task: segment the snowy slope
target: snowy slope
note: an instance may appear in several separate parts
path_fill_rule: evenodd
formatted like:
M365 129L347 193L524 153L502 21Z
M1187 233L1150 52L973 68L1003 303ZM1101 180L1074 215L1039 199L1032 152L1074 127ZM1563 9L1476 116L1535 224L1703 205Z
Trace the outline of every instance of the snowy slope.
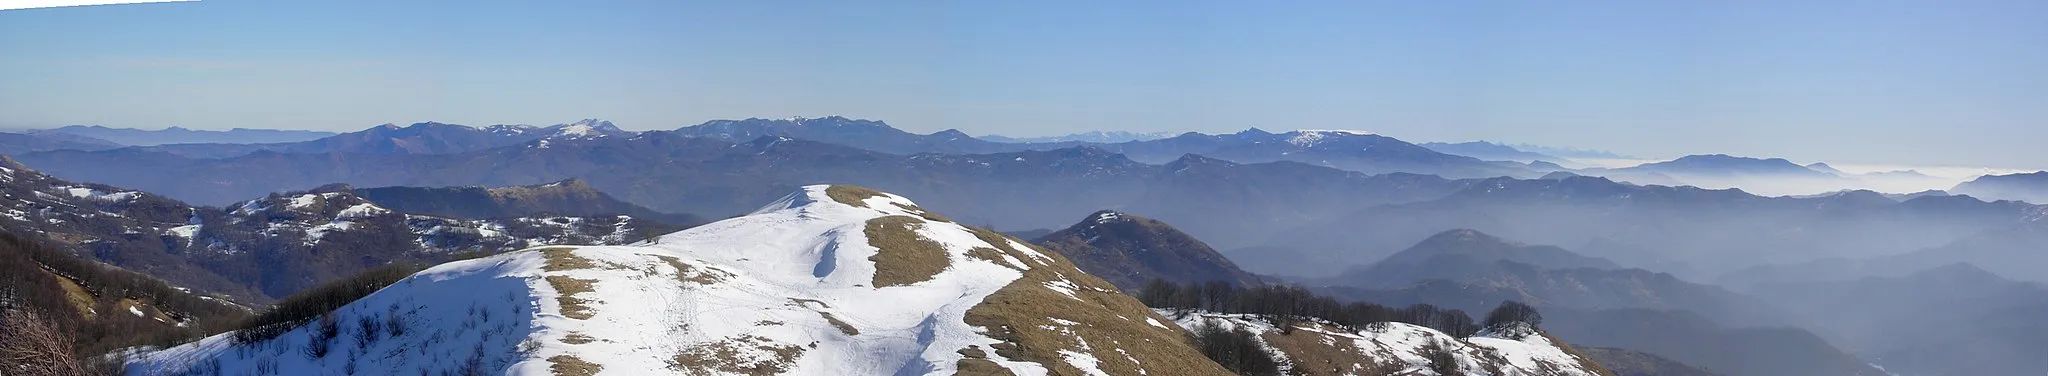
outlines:
M1256 334L1264 348L1279 362L1284 373L1304 375L1442 375L1428 355L1435 348L1447 351L1461 375L1532 376L1587 376L1612 375L1608 371L1563 345L1553 343L1552 338L1526 326L1518 326L1500 331L1483 331L1473 337L1460 339L1430 328L1402 323L1388 323L1379 330L1347 331L1335 326L1310 323L1302 323L1289 335L1266 320L1249 315L1161 310L1160 314L1175 318L1175 324L1190 330L1210 325L1230 330L1242 328Z
M272 340L237 346L229 334L139 356L130 364L133 374L219 370L223 374L435 374L473 369L496 374L741 374L892 375L969 373L1207 375L1225 372L1184 344L1182 332L1098 278L1084 274L1060 256L996 234L955 224L897 196L851 187L810 186L749 215L709 224L630 246L545 247L433 267L335 312L340 334L325 356L311 356L306 349L323 337L314 323ZM382 335L351 335L382 326ZM388 330L396 321L404 333Z

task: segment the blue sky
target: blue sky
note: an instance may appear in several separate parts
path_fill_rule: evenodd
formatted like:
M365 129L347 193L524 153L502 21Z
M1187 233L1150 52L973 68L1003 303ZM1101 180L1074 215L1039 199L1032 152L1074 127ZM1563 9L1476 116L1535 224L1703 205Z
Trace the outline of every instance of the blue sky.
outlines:
M204 1L199 2L0 11L0 127L94 124L127 127L358 129L385 122L556 123L598 116L632 129L665 129L721 118L841 115L879 119L918 133L957 127L972 134L1048 135L1098 129L1227 132L1255 126L1267 129L1364 129L1414 141L1482 139L1607 149L1642 156L1724 153L1849 163L1952 164L2040 168L2048 159L2048 39L2048 1L1413 1L691 2L677 1Z

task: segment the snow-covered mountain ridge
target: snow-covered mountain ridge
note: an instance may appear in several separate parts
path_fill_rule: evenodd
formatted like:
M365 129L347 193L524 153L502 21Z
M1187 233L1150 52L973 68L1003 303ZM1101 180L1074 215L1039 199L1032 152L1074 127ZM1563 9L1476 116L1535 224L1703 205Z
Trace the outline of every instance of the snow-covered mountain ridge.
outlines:
M477 371L512 374L925 374L1210 375L1227 373L1185 343L1183 331L1100 279L1081 272L1061 256L999 234L956 224L899 196L846 186L810 186L758 211L629 246L544 247L434 267L333 312L342 332L367 335L324 336L316 323L270 340L236 346L230 333L137 357L130 370L142 374L218 369L225 374L349 371L374 375ZM316 340L333 350L318 357L306 351Z

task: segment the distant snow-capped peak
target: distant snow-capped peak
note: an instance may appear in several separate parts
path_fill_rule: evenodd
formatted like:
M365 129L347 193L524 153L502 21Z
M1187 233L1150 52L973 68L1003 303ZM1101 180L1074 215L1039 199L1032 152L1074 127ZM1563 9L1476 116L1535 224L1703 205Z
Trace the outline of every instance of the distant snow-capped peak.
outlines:
M1375 133L1366 131L1352 130L1298 130L1291 133L1288 142L1299 146L1308 147L1314 146L1327 139L1334 137L1349 136L1374 135Z

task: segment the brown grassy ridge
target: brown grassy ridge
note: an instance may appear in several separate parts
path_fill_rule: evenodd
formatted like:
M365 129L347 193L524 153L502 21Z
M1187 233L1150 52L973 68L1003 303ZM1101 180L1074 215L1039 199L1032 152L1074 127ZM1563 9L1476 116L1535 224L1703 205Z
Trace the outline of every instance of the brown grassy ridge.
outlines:
M874 263L875 269L872 286L879 287L902 286L929 280L950 266L950 257L941 244L931 241L916 233L917 226L922 225L923 221L917 218L905 216L885 216L867 221L864 231L870 245L878 249L876 254L868 259Z
M876 190L863 187L848 185L834 185L827 187L826 192L827 196L836 202L847 205L862 208L870 208L863 200L874 197L882 197L886 195Z
M1155 327L1143 322L1147 318L1169 323L1135 299L1120 293L1106 281L1082 272L1058 254L1019 242L1050 259L1046 262L1030 257L1012 246L1009 237L975 228L976 234L997 247L996 252L1007 253L1029 264L1022 277L993 294L967 312L966 323L984 328L991 336L1005 342L993 346L997 354L1009 359L1041 363L1058 375L1080 375L1084 371L1060 361L1059 350L1078 350L1079 341L1086 340L1102 371L1117 375L1153 374L1166 375L1230 375L1227 371L1186 344L1185 333L1177 329ZM1081 287L1074 298L1045 287L1048 282L1066 280ZM970 356L958 363L964 371L986 371L993 363ZM1055 318L1079 323L1070 327L1054 322ZM980 349L962 349L964 355Z
M848 185L831 185L826 190L827 196L836 202L854 207L874 209L863 200L875 197L886 197L885 193L868 188ZM941 222L952 222L949 218L929 211L915 205L908 205L901 203L891 203L898 208L914 214L927 220Z

